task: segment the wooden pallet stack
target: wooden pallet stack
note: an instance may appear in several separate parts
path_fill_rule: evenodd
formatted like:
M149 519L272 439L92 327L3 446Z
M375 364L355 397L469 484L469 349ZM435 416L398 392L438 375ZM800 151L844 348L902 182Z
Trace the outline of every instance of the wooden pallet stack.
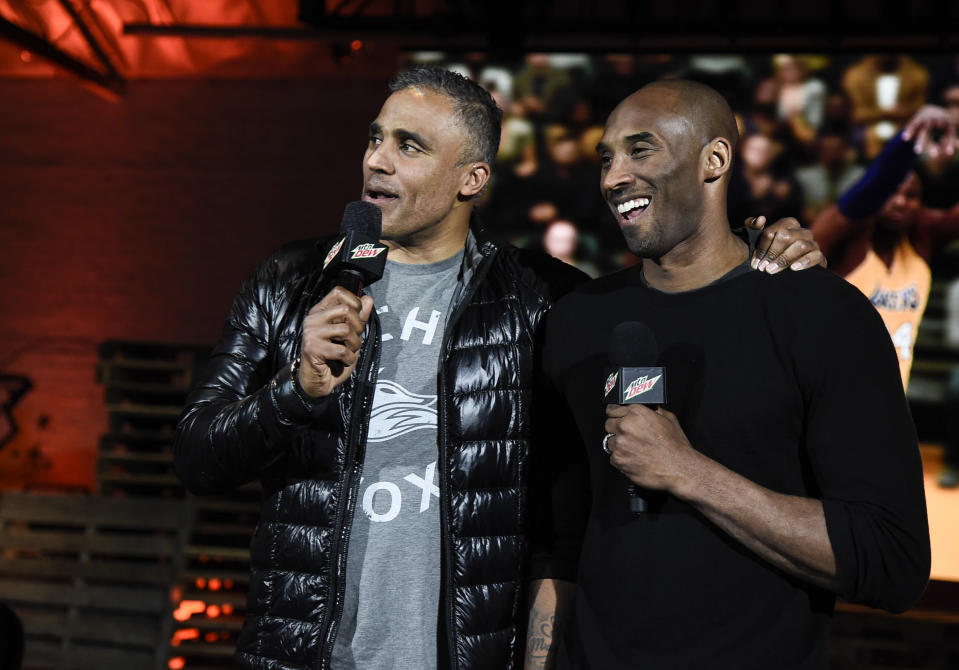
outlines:
M108 495L146 495L164 498L188 498L192 504L194 518L185 549L185 562L179 578L178 601L170 649L170 668L196 670L232 667L232 655L244 612L249 568L249 540L258 515L260 488L256 485L248 485L225 497L194 497L187 494L173 471L172 444L176 423L192 383L210 347L141 342L108 341L101 345L98 375L103 385L110 426L100 442L97 475L99 492Z
M167 645L172 626L173 592L183 568L183 550L191 523L189 502L182 500L144 499L7 492L0 495L0 592L22 621L25 640L24 668L35 670L122 668L126 670L164 670L167 666Z

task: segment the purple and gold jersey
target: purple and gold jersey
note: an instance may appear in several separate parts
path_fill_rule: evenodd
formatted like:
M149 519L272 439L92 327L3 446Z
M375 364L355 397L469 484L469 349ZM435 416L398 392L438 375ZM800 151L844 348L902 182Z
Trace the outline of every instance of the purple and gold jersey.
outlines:
M883 318L898 353L903 386L907 388L913 357L913 350L920 321L926 306L931 287L931 273L928 264L915 250L904 235L894 251L892 264L888 268L873 250L869 249L862 263L844 278L858 288L867 296Z

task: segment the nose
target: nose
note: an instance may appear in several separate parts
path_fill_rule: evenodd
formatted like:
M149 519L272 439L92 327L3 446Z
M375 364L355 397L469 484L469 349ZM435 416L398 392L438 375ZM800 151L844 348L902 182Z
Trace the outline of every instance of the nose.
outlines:
M386 147L386 142L378 144L371 144L368 148L364 160L366 166L370 171L389 174L392 173L393 162Z
M616 153L612 158L609 167L601 176L601 185L603 190L607 192L612 191L618 191L631 184L634 180L633 175L628 171L626 157Z

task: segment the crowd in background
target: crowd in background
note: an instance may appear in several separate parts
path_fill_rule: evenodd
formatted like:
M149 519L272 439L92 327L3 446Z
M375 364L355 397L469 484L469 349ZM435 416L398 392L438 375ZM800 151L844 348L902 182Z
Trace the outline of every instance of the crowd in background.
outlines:
M922 55L735 55L529 54L521 62L497 63L481 54L454 56L435 53L411 54L411 62L436 62L470 77L487 87L504 110L502 140L493 179L480 210L488 229L516 244L542 248L596 276L634 261L622 245L619 229L598 191L599 170L596 149L606 116L619 101L648 82L662 78L690 78L712 85L726 97L737 115L741 133L737 164L729 195L729 220L734 223L752 215L795 216L804 226L861 176L867 164L924 103L941 104L959 117L959 57ZM959 157L943 156L936 159L923 158L919 168L925 205L947 208L959 200Z

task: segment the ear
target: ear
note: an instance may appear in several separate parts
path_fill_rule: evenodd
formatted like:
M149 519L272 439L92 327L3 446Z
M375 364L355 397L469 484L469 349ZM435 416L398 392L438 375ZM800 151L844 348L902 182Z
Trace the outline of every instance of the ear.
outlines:
M703 177L705 182L713 182L727 174L730 170L732 165L732 147L730 141L722 137L717 137L710 141L704 148Z
M459 196L463 199L469 199L475 196L481 192L488 182L491 174L491 168L486 162L475 161L469 164L469 168L464 181L459 192Z

